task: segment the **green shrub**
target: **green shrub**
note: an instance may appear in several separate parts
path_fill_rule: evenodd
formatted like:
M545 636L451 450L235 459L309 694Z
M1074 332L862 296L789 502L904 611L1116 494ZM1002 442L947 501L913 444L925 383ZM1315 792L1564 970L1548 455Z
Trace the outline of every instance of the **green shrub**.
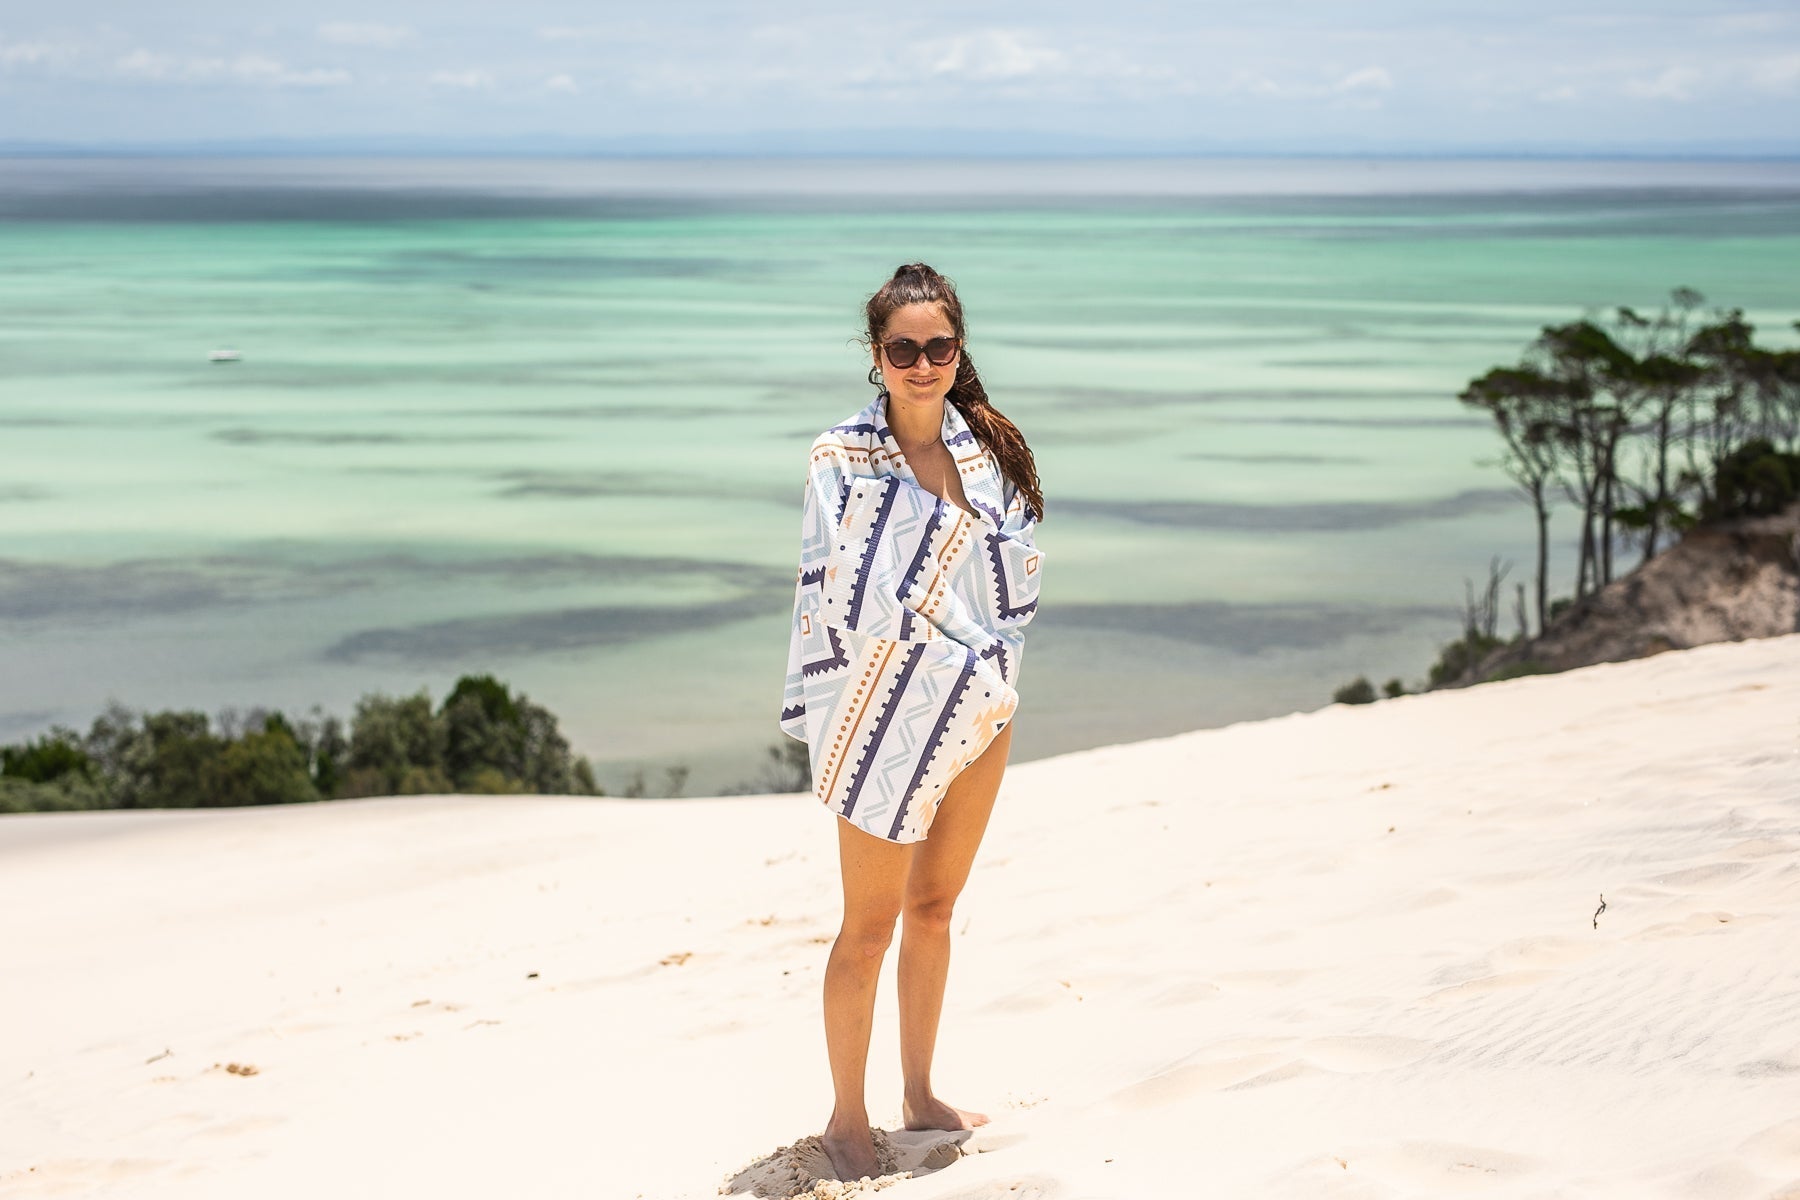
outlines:
M415 768L443 773L446 730L433 712L428 694L423 691L400 699L377 693L359 699L352 723L342 796L406 794L407 774ZM450 785L440 788L417 786L414 794L437 790L454 790Z
M309 774L305 754L285 724L270 724L265 732L248 734L227 744L210 763L204 775L200 805L218 807L308 802L320 799Z
M196 711L170 711L145 714L141 736L147 744L147 754L143 754L141 772L130 792L134 807L179 808L196 807L206 803L209 776L228 743L210 732L207 715Z
M1487 678L1486 682L1491 682L1526 676L1556 673L1554 669L1547 664L1534 660L1524 660L1519 662L1508 664L1498 669Z
M591 763L573 753L553 714L489 675L460 678L440 709L434 710L427 692L396 698L374 693L359 701L348 735L342 722L319 712L296 724L278 712L222 713L217 733L200 711L135 712L114 700L96 720L86 738L59 726L34 742L0 747L0 813L105 807L211 807L291 803L338 797L474 792L500 794L527 792L600 794ZM671 787L678 792L687 770L670 768Z
M72 772L92 780L97 774L96 764L82 747L79 735L72 730L58 727L36 741L17 746L0 747L0 774L33 783L47 783Z
M439 766L409 766L402 774L400 783L394 794L405 795L437 795L454 793L457 788Z
M111 807L107 793L98 781L82 773L67 772L48 782L37 782L10 775L0 775L0 814L54 811L75 811Z
M1350 683L1338 689L1333 695L1333 702L1345 704L1363 704L1375 702L1376 697L1375 689L1366 677L1359 677Z
M1469 629L1462 638L1443 647L1438 660L1430 669L1428 677L1429 686L1436 687L1462 677L1474 664L1491 651L1507 643L1502 639Z
M490 766L480 766L465 776L457 786L458 792L474 794L508 794L517 793L520 789L516 781L510 778L497 768Z
M445 727L445 767L458 790L479 792L518 791L517 786L497 787L475 784L477 774L496 773L504 780L517 780L523 773L526 731L520 708L507 687L489 675L460 677L438 712Z
M1701 506L1701 518L1711 520L1736 517L1769 515L1781 511L1800 497L1800 453L1779 453L1767 439L1753 439L1716 462L1713 493Z

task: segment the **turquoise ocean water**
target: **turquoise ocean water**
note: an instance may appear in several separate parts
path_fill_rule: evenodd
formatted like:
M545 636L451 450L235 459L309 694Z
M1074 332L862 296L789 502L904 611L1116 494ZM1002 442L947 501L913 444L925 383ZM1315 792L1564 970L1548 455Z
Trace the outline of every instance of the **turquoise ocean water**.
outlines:
M552 709L607 783L685 763L692 795L754 780L776 730L808 442L869 398L857 325L861 302L899 262L924 259L958 280L987 390L1033 444L1047 496L1045 593L1024 657L1014 759L1318 707L1355 674L1415 681L1458 625L1464 583L1500 554L1524 582L1531 558L1530 514L1491 464L1497 439L1454 400L1469 377L1514 358L1541 325L1624 304L1653 309L1678 284L1747 311L1772 344L1791 345L1800 308L1800 164L1303 160L953 163L925 181L852 161L0 160L0 742L89 721L110 697L138 707L350 709L368 691L443 693L461 672L491 671Z

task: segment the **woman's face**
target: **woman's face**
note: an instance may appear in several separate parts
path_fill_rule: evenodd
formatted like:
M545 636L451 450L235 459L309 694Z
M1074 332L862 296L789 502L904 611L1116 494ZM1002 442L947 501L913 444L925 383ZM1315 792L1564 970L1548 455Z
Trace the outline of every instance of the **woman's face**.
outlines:
M901 405L927 407L941 403L953 384L961 352L946 365L936 365L923 353L919 353L915 362L905 369L894 366L884 350L884 343L906 338L919 348L934 338L954 338L957 334L939 304L922 302L902 306L891 315L873 350L875 364L880 370L891 399Z

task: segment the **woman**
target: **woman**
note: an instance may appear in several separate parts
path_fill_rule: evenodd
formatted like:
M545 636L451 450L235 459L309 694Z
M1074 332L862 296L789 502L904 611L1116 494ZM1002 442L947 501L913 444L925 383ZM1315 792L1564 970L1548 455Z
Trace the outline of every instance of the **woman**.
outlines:
M964 313L950 281L922 263L901 266L865 307L876 399L814 441L781 728L808 743L815 793L836 815L845 913L823 982L826 1035L836 1102L822 1141L841 1179L881 1174L863 1097L876 982L898 918L903 924L898 967L905 1124L908 1129L965 1129L989 1119L943 1102L932 1090L930 1073L948 966L951 916L987 824L1009 753L1024 626L1035 612L1042 557L1031 539L1044 504L1031 452L1016 427L991 405L964 345Z

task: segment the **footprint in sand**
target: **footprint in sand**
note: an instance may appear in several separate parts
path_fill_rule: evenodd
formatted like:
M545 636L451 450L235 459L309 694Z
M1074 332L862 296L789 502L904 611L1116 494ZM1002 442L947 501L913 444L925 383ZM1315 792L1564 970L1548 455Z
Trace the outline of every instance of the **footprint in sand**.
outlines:
M875 1129L871 1132L882 1174L853 1181L839 1181L819 1136L812 1134L755 1161L734 1175L720 1190L724 1195L747 1195L785 1200L849 1200L883 1190L901 1181L934 1173L964 1157L962 1145L974 1131L886 1131Z

